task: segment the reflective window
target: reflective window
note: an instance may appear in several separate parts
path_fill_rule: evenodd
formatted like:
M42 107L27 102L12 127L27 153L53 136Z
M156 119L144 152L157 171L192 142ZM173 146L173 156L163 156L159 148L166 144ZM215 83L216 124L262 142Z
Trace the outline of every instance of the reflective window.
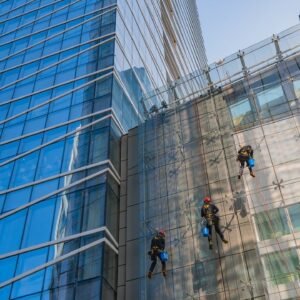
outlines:
M285 112L289 110L288 104L286 103L286 99L282 88L281 85L268 89L259 93L256 94L258 101L257 100L258 107L262 117L268 117L277 115Z
M52 192L57 189L58 185L58 179L54 179L56 180L47 181L43 183L35 185L33 188L32 196L31 197L31 201L35 199L37 199L43 196Z
M28 137L21 140L20 146L19 153L22 153L32 149L40 145L42 140L43 134L36 134L38 135L33 135Z
M10 163L0 167L0 190L4 190L8 188L8 184L11 176L13 165L13 163Z
M300 80L297 80L293 81L293 82L295 93L297 98L300 99Z
M10 185L10 187L15 187L29 182L33 180L36 170L36 166L38 159L39 151L32 153L21 158L16 161Z
M279 252L275 252L267 255L263 257L263 261L264 261L267 273L267 280L271 280L274 285L285 284L298 280L298 271L297 269L299 265L299 258L296 249L290 249L288 250L284 250Z
M1 268L0 277L0 282L2 282L14 277L14 274L17 260L17 256L14 256L9 258L3 259L0 260L0 270Z
M287 208L289 213L290 217L294 230L299 231L300 229L300 203L298 203L293 205L292 205Z
M254 111L251 106L250 102L248 99L244 99L234 104L230 105L230 110L234 126L245 125L251 123L255 121L255 117Z
M24 296L33 293L41 291L44 277L45 270L42 270L24 278L18 281L13 284L12 295L13 298ZM25 272L45 263L47 258L48 249L44 248L26 253L19 256L17 270L16 274L20 274Z
M36 179L37 180L44 178L49 177L56 174L60 171L61 166L64 147L64 141L60 141L60 142L55 143L48 146L42 149L41 151L39 163L37 168L37 172Z
M53 217L55 206L55 199L49 199L51 200L44 201L32 206L28 210L28 214L22 244L23 248L42 243L48 241L50 238L52 227Z
M23 230L26 214L26 210L22 210L22 211L12 215L0 220L0 253L2 254L10 252L19 249L19 248L21 241Z
M29 188L22 189L12 192L9 193L6 198L3 210L4 212L7 211L14 209L29 202L30 197L31 193L31 187L27 187Z
M257 230L258 231L260 240L273 239L275 239L282 236L290 233L290 230L288 226L287 217L283 208L278 208L280 209L275 209L259 213L254 216Z
M15 156L17 152L19 144L19 141L15 141L17 142L8 143L10 144L5 144L0 146L0 160L13 156Z

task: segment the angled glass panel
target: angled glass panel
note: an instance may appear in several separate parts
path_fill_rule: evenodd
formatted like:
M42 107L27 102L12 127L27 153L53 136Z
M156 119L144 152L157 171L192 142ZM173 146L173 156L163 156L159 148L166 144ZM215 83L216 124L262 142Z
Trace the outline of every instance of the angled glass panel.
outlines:
M39 151L37 151L32 153L17 160L12 177L10 185L10 187L15 187L20 185L25 184L33 180L35 175L36 169L36 165L38 161Z
M289 108L286 102L286 99L282 88L281 85L280 85L273 88L271 88L256 94L258 100L257 103L259 110L260 111L263 118L278 115L287 111Z
M4 212L14 209L29 202L30 197L31 193L31 187L30 187L23 189L8 193L6 198L4 206L3 211Z
M262 257L265 264L267 276L266 280L271 282L274 285L288 284L289 283L298 280L298 273L297 269L299 265L299 257L296 249L290 249L282 251L271 253Z
M61 167L64 148L64 141L60 141L60 142L55 143L48 146L42 149L41 151L39 163L37 168L37 172L36 179L38 180L44 178L49 177L58 173L59 172Z
M52 224L54 215L56 200L52 198L51 200L43 201L33 206L28 209L28 214L24 233L23 237L22 246L23 248L42 243L48 241L50 238L52 228Z
M247 124L252 123L255 121L255 117L254 111L251 106L250 102L248 99L244 99L234 104L230 105L230 109L233 122L234 126L246 125Z
M12 173L14 163L10 163L0 167L0 190L3 190L8 188L9 181Z
M297 80L293 81L293 82L295 93L297 98L300 99L300 80Z
M0 253L2 254L10 252L19 249L22 237L24 224L26 216L26 210L22 210L22 211L7 217L1 220L0 221Z
M17 260L17 256L13 256L15 257L11 257L4 259L0 260L0 266L1 270L0 275L0 283L4 282L4 281L8 280L14 276ZM2 298L0 299L4 299L6 298ZM1 296L1 292L0 294Z
M299 203L292 205L287 208L289 213L293 228L295 229L293 230L299 231L300 229L300 203Z
M13 283L12 294L12 298L19 297L42 291L43 282L44 278L45 270L42 270ZM38 266L45 263L47 259L48 249L44 248L45 249L40 249L26 253L20 255L19 258L17 267L16 274L17 275L21 274Z
M254 215L256 227L258 231L260 239L261 240L271 239L275 239L282 236L290 233L290 231L287 220L287 217L283 208L278 208L280 209L275 209L259 213Z

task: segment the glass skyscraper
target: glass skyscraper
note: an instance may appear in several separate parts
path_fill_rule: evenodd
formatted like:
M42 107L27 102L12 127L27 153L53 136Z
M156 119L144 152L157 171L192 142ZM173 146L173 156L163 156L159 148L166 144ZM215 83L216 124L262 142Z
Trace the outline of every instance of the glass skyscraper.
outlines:
M118 274L119 234L121 167L120 137L133 127L143 121L147 114L147 108L141 100L147 94L206 67L206 58L195 1L101 0L26 0L3 0L0 5L0 230L0 299L42 300L47 299L116 299ZM196 84L202 88L206 82L202 77L198 77Z

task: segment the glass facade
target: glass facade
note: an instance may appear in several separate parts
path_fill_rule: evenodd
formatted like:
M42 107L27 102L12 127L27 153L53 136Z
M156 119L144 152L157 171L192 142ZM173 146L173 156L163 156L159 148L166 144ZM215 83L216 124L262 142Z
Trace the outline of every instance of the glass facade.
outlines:
M1 2L0 21L0 270L0 299L116 299L118 274L120 197L121 171L121 156L120 137L145 118L145 108L141 100L144 95L179 78L206 66L206 59L195 1L183 3L179 1L81 0L32 0L5 0ZM204 86L206 82L199 78L198 84Z
M299 130L300 26L298 25L235 54L220 62L209 66L205 71L198 71L148 94L144 99L148 114L146 122L142 123L123 138L124 160L128 167L126 176L121 178L126 187L120 192L127 202L122 208L125 220L119 232L124 241L120 248L127 254L120 269L125 268L125 279L122 287L126 299L133 299L135 294L140 299L250 299L299 299L299 229L300 197L299 180ZM226 245L213 233L213 250L209 250L207 239L200 236L201 220L200 209L207 194L220 209L221 230L229 241ZM151 240L157 229L166 229L166 248L169 253L166 278L162 278L160 262L156 268L151 280L146 277L151 262L147 254ZM236 159L240 145L252 145L256 162L254 179L246 169L242 178L238 180L239 164ZM209 86L201 90L195 83L197 78L202 76L206 79ZM153 102L162 107L161 111L152 109ZM162 104L172 98L167 106Z

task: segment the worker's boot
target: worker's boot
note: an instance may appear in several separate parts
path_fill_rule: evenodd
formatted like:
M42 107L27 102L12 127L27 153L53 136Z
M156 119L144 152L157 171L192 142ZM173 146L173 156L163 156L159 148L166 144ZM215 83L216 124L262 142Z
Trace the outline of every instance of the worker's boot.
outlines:
M227 244L229 242L224 238L222 238L223 243Z
M152 272L150 270L148 273L148 277L150 280L152 276Z
M255 177L255 175L253 171L251 171L250 174L252 177Z
M165 278L167 274L165 269L161 271L163 272L162 273Z

